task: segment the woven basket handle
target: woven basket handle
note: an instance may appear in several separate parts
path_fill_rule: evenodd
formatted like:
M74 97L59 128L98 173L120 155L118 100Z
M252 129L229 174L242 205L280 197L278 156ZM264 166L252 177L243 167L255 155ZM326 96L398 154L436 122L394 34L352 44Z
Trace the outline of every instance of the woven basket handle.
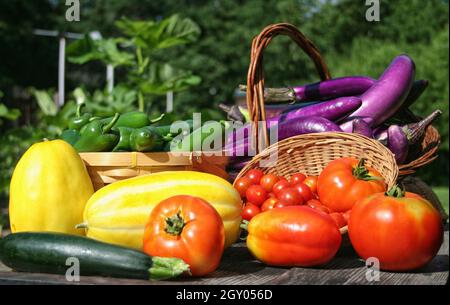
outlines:
M253 123L253 135L255 140L252 144L256 145L256 151L261 152L269 142L268 136L267 125L263 124L262 129L263 133L263 137L261 142L258 128L258 121L266 122L266 116L264 102L264 83L263 60L263 51L269 44L274 37L278 35L287 35L297 43L300 47L313 61L321 80L326 80L331 78L330 73L317 47L294 26L287 23L280 23L267 26L258 36L254 38L252 42L250 63L247 76L247 91L246 95L250 118Z

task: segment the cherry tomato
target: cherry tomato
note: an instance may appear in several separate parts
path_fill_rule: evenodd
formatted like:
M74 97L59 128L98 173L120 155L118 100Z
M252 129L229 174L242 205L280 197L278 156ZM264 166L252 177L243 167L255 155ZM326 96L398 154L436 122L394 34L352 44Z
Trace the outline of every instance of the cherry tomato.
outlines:
M347 223L348 223L350 216L351 210L349 210L343 213L343 217L344 217Z
M306 202L310 200L315 198L314 194L311 191L308 186L303 183L298 183L297 185L293 186L303 198L304 200L304 202Z
M443 227L441 215L430 202L416 194L400 191L395 187L386 193L382 192L358 201L352 208L348 225L348 233L353 247L360 257L364 259L371 257L378 258L381 270L400 271L414 270L426 265L437 253L443 241Z
M271 193L268 193L267 197L270 198L276 198L276 196L273 192L269 192Z
M252 184L251 180L247 177L242 177L238 179L237 179L234 184L234 188L238 191L241 197L241 198L245 198L248 187L252 185Z
M265 201L267 197L267 193L265 189L262 186L258 185L252 185L247 189L246 194L247 201L254 204L258 206L261 206L264 201Z
M252 169L247 172L246 177L248 177L252 182L252 184L259 184L261 179L264 175L264 173L262 170L256 169Z
M275 183L279 181L279 179L276 175L272 174L265 174L261 179L259 184L268 192L271 192Z
M358 200L363 199L370 195L377 193L386 191L386 185L380 173L374 169L364 165L364 159L359 160L352 158L341 158L330 162L321 173L318 179L318 194L321 202L334 211L339 212L345 212L353 207Z
M277 196L278 200L283 203L287 205L300 205L304 203L304 199L303 198L295 188L292 187L281 190Z
M282 179L276 183L275 184L273 187L273 192L276 196L283 190L290 187L290 186L289 182L285 179Z
M225 238L224 226L220 216L213 206L201 198L185 195L178 195L169 198L162 201L153 208L145 227L143 239L143 251L151 256L172 257L182 258L189 265L192 275L199 276L207 274L215 270L219 265L224 248Z
M261 211L264 212L268 210L273 209L276 203L278 203L278 199L273 197L274 198L269 198L265 200L261 207Z
M328 214L331 216L338 227L339 228L341 228L347 225L347 223L342 213L335 212Z
M318 176L309 176L302 182L307 185L314 194L317 194L317 186Z
M281 208L289 206L293 206L290 204L288 204L284 202L278 201L278 202L274 204L273 208L275 209L276 208Z
M308 200L306 204L310 207L319 211L321 211L325 213L329 214L330 212L329 208L323 205L322 204L319 200L315 199Z
M299 183L304 181L306 178L306 176L304 174L300 173L296 173L291 176L290 181L289 181L291 185L295 185Z
M245 220L250 221L253 217L261 212L261 209L257 206L251 203L247 203L244 207L241 213L242 218Z

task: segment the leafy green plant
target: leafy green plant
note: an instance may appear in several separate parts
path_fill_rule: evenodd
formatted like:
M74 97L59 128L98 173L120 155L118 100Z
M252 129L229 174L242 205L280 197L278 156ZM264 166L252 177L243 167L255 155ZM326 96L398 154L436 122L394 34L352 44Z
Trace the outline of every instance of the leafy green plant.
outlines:
M10 121L15 120L20 117L21 113L20 110L16 109L10 109L5 105L2 103L0 103L0 127L3 123L2 118ZM3 96L3 94L0 90L0 101Z
M94 92L92 100L100 99L117 106L118 97L125 98L126 108L131 107L130 101L137 101L139 110L144 111L146 100L149 101L148 95L164 95L169 91L178 92L199 84L202 79L191 72L173 66L167 62L160 62L155 55L156 51L195 42L201 33L199 27L191 20L187 18L182 18L177 14L157 22L153 21L138 21L125 18L116 22L116 26L125 36L115 38L94 40L86 35L84 39L71 43L67 48L68 60L73 63L82 64L96 60L115 67L122 66L126 71L126 77L122 84L104 100L104 92L98 91ZM91 107L104 108L104 105L96 105ZM115 107L116 110L122 107Z

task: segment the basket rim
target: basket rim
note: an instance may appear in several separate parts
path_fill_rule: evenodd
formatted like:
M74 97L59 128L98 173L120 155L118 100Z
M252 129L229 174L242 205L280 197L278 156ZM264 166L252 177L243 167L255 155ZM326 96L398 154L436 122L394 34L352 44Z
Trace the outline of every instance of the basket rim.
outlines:
M277 149L279 145L282 145L294 141L311 141L311 139L315 137L320 138L328 138L328 141L338 140L344 138L349 138L354 140L355 142L359 140L371 142L373 145L381 150L384 150L390 158L389 162L393 168L392 169L392 182L387 184L390 188L397 180L399 176L399 168L395 160L394 154L386 147L378 141L367 137L363 135L350 133L340 132L321 132L319 133L314 133L299 135L284 139L269 146L255 156L244 166L236 177L235 181L246 174L246 172L256 166L261 167L255 164L265 157L266 157L272 152Z

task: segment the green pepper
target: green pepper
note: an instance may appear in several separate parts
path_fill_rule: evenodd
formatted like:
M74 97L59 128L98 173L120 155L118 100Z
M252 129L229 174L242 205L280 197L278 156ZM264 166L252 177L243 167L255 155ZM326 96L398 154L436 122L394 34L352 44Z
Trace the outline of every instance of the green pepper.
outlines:
M117 143L119 139L119 135L115 131L111 130L117 122L121 114L116 113L112 120L108 123L102 122L102 120L95 120L86 125L80 133L80 138L74 145L75 149L79 152L95 152L110 151L114 148Z
M80 134L78 130L70 129L66 129L61 133L60 138L73 146L74 146L77 141L79 140L80 136Z
M179 134L184 131L180 128L176 133L172 133L171 130L171 126L173 125L165 125L161 126L157 126L155 127L158 133L162 136L175 136ZM187 120L183 121L186 122L189 127L189 133L193 131L193 120Z
M148 126L133 130L130 136L130 146L132 151L148 152L149 151L162 151L166 141L170 141L172 137L164 137L160 135L154 126Z
M70 120L68 124L68 128L74 130L79 130L84 126L89 123L92 117L92 113L87 113L81 114L81 108L85 105L83 102L82 104L78 104L76 112L76 116L74 119Z
M118 131L120 136L119 135L119 140L117 144L112 151L114 152L119 151L131 151L130 140L131 133L135 130L134 128L126 127L114 127L113 130Z
M223 122L220 122L221 126L220 130L217 130L215 122L211 122L213 123L205 124L201 127L196 129L188 135L181 139L174 139L171 144L171 151L201 151L203 148L204 140L209 139L215 139L219 137L223 138L224 130L224 126Z
M136 111L131 111L133 112L128 112L121 115L115 126L116 127L122 127L139 128L144 127L157 122L161 120L164 116L164 114L163 114L157 118L150 120L147 115L147 114L142 112ZM104 123L109 123L113 118L114 117L109 117L101 120Z

